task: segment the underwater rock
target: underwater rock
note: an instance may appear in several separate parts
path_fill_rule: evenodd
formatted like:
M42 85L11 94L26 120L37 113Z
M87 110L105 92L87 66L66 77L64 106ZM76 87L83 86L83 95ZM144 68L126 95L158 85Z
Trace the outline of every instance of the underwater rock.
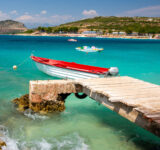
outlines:
M59 94L57 100L52 100L48 101L44 100L42 102L36 103L30 103L29 99L29 95L27 94L25 95L24 95L19 98L14 99L12 102L16 104L18 106L17 110L21 112L23 112L28 109L29 109L29 108L35 112L40 112L38 113L44 114L52 112L61 112L65 110L65 100L69 94Z
M39 113L44 114L50 112L61 112L65 110L64 101L44 101L40 103L33 103L30 105L30 109L31 109L35 112L41 112Z
M29 108L29 95L27 94L25 95L24 95L19 98L17 98L11 101L14 103L18 106L17 110L21 112L23 112L27 109Z
M6 143L0 139L0 150L2 150L2 147L7 145L6 144Z

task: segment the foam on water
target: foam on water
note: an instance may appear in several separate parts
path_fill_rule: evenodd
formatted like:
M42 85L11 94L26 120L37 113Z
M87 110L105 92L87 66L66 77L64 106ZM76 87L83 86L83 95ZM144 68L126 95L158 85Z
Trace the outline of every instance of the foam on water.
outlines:
M0 128L0 139L3 139L1 140L5 142L7 146L4 146L3 145L2 150L19 150L18 145L18 141L9 137L9 133L6 127L5 127L1 125Z
M18 139L14 139L9 136L9 133L5 126L0 126L0 135L1 135L0 139L4 141L5 142L7 146L2 147L2 150L38 150L51 150L55 149L60 150L89 150L89 146L86 144L85 143L83 138L78 135L80 134L76 133L74 133L64 136L56 138L58 139L54 138L46 139L42 138L37 141L37 140L30 141L28 142L23 140L23 141Z
M56 147L54 148L56 148L57 146L58 150L68 149L66 150L88 150L89 148L90 147L86 144L85 143L83 138L78 135L80 134L76 133L75 133L68 135L61 138L59 141L57 139L55 142Z
M48 142L44 139L40 140L42 141L35 142L36 146L39 150L51 150L52 148L52 144Z
M24 115L31 119L35 120L39 119L40 120L45 120L49 118L48 116L37 114L39 113L34 113L32 110L28 109L24 111Z

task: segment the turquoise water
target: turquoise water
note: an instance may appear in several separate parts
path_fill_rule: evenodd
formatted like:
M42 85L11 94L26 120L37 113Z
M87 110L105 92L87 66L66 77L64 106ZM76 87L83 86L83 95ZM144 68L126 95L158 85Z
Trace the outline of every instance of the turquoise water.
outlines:
M125 75L130 76L160 85L160 40L139 40L117 39L89 38L77 38L79 42L67 42L68 37L37 37L15 36L0 36L0 136L7 144L7 150L89 150L156 150L160 149L160 139L147 131L139 127L106 108L103 106L88 98L81 100L77 99L74 95L69 96L66 101L66 109L63 113L50 114L46 116L42 116L38 114L33 114L29 112L22 114L16 111L16 109L10 101L14 98L18 97L24 94L28 93L29 80L57 79L44 74L38 70L33 62L29 58L32 52L36 56L37 56L85 64L104 67L118 66L121 75ZM91 53L87 54L82 52L76 51L74 47L84 46L84 45L100 47L104 47L104 51L99 53ZM12 65L20 65L16 71L12 70Z

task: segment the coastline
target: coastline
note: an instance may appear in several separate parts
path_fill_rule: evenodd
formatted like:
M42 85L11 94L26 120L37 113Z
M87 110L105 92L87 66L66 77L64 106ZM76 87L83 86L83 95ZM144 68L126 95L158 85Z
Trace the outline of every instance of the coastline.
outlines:
M24 33L25 34L20 33L22 34L3 34L5 35L9 35L24 36L41 36L56 37L67 37L76 38L78 37L93 38L91 37L96 38L103 38L118 39L141 39L145 40L143 39L150 40L160 40L159 38L152 38L148 36L128 36L112 35L97 35L81 34L56 34L40 33L36 34L34 33L30 34Z

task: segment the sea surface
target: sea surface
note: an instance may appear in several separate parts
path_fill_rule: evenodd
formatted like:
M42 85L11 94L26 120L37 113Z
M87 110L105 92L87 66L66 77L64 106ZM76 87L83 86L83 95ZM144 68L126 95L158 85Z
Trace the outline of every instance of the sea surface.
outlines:
M7 36L1 35L0 38L0 138L6 142L7 146L4 150L160 150L160 139L147 131L139 127L89 98L81 100L77 99L74 95L70 95L67 99L65 104L66 108L65 112L45 115L34 114L28 111L24 113L19 113L11 102L11 100L24 94L28 93L29 83L30 80L39 80L56 79L58 78L51 77L39 71L36 67L34 62L30 58L31 54L42 57L72 62L103 67L110 67L115 66L119 68L121 76L127 75L133 77L156 84L160 85L160 40L141 40L119 39L89 38L76 38L79 42L68 42L66 37L41 37L19 36ZM95 46L104 48L104 51L99 53L86 53L74 50L75 48L80 46ZM19 66L16 71L12 69L13 64Z

